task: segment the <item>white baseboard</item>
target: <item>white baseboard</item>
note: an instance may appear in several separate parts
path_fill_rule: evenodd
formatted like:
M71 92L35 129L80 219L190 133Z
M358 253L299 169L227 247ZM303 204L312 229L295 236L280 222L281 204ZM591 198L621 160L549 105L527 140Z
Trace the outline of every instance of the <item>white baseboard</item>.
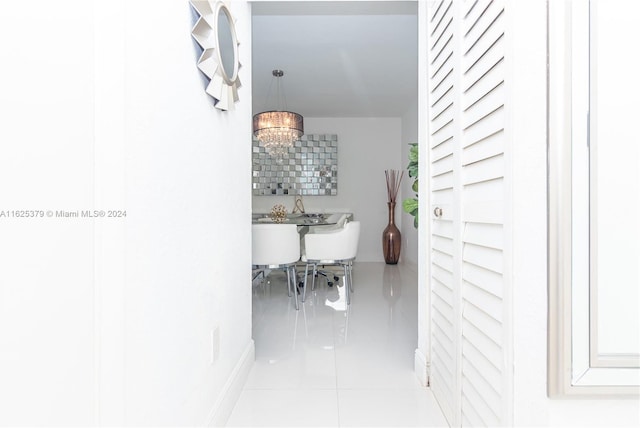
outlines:
M420 349L416 349L414 357L414 370L416 375L422 386L427 387L429 386L429 365L427 357L424 355Z
M255 359L255 344L253 340L250 341L227 381L222 389L220 395L208 417L206 426L215 427L220 427L225 426L239 397Z

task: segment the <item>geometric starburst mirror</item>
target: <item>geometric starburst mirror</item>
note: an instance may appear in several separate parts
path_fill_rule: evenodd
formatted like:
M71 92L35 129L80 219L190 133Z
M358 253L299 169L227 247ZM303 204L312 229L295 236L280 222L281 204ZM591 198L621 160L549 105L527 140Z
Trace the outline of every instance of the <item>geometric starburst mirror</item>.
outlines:
M241 85L238 75L240 66L238 54L238 44L233 17L223 1L218 1L214 4L208 0L191 0L190 3L199 16L191 34L201 48L202 52L197 62L198 69L209 79L205 92L214 98L214 106L221 110L234 110L234 103L238 101L238 89Z

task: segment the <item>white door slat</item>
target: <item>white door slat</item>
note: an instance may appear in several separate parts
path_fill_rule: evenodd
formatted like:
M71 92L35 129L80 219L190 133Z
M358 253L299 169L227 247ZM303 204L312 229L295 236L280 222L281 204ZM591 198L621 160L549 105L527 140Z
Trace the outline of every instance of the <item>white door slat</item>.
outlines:
M505 98L504 89L504 85L498 85L497 87L489 88L489 92L484 95L479 99L474 101L465 111L463 118L463 128L465 129L470 127L470 126L479 122L490 113L496 110L504 105Z
M500 59L493 67L486 71L483 75L479 76L479 80L474 81L470 79L463 82L463 86L466 88L464 92L462 109L466 111L474 104L489 93L493 89L504 83L504 62Z
M500 154L493 157L485 159L481 161L467 165L462 170L462 181L464 185L478 183L498 179L503 177L505 168L503 154Z
M465 147L462 153L462 157L461 161L463 167L464 166L490 158L499 154L504 153L505 145L505 138L503 129L496 132L497 133L492 134L481 140Z
M503 299L503 278L501 274L489 270L483 267L468 263L463 263L462 272L462 276L463 280L471 284L500 299Z
M464 305L463 318L471 322L488 337L492 339L497 345L502 345L501 331L502 325L502 300L490 293L484 291L482 287L477 287L463 280L463 293L462 293Z
M439 110L437 112L434 110L434 114L431 122L432 124L432 129L434 130L434 134L440 130L453 121L453 114L454 106L453 101L449 98L447 99L443 99L440 104L436 105L434 108ZM450 90L454 89L450 86Z
M438 128L433 130L431 136L431 144L433 148L437 147L442 144L448 142L452 137L453 123L453 119L451 119L442 126ZM437 159L435 156L433 159Z
M465 133L465 137L473 128L481 128L486 136L489 133L494 132L501 129L504 129L504 122L500 123L499 127L495 127L496 123L499 119L504 118L503 113L505 105L501 104L496 106L494 110L487 110L483 111L484 115L473 121L470 120L466 121L467 125L464 129ZM492 120L495 118L497 120Z
M450 28L452 21L452 17L448 17L446 21L442 24L444 25L442 29L436 36L437 36L433 43L431 50L433 53L433 57L431 60L431 65L438 68L442 62L437 62L442 59L441 56L447 56L452 50L453 37L453 33Z
M452 65L453 51L447 51L438 57L437 62L431 69L429 76L431 84L431 89L436 84L440 82L446 76L447 72L451 69Z
M437 221L434 221L432 227L432 234L439 236L448 238L453 239L454 238L453 231L453 225L451 221L446 221L441 220Z
M452 189L444 189L432 192L432 198L431 196L432 203L438 206L446 204L451 204L453 199L452 200L453 193Z
M483 56L479 58L474 64L468 64L468 69L464 74L462 78L462 83L463 93L467 94L471 87L475 86L484 80L485 76L494 71L502 70L502 76L504 79L504 37L497 40L493 45L489 47Z
M441 74L438 76L438 80L432 79L430 87L430 99L439 99L453 84L453 68L449 67L446 71L446 73ZM454 98L452 95L452 99Z
M439 115L444 111L444 107L441 107L452 103L454 99L453 92L453 69L450 66L443 71L445 72L438 76L438 80L434 80L430 93L431 120L435 119ZM447 94L448 96L445 101L441 101Z
M487 224L467 223L462 238L463 242L494 249L503 250L503 225Z
M476 202L464 203L463 206L463 221L466 222L487 223L496 224L502 224L504 221L503 201L499 200L497 201Z
M461 413L462 427L485 427L487 426L480 416L476 413L472 406L469 404L468 397L462 395L461 400Z
M486 359L471 343L465 341L464 354L463 358L469 362L469 364L473 365L485 381L496 393L501 394L503 393L502 370L497 367Z
M449 155L432 163L431 172L432 177L438 176L444 173L453 172L453 156Z
M433 287L434 293L438 295L451 306L453 305L453 297L452 293L453 285L453 277L452 272L445 269L434 264L432 271L432 278L439 282Z
M433 249L444 253L452 255L453 251L453 244L452 240L436 236L432 240L432 245Z
M432 263L448 271L453 272L454 265L452 257L443 253L439 252L432 252L431 257Z
M434 395L438 399L438 403L443 412L444 415L447 420L452 420L453 416L453 396L452 387L446 389L447 382L446 378L437 370L438 366L434 364L434 369L431 378L432 380L431 385L431 389Z
M488 8L483 15L464 38L462 44L463 57L468 58L475 58L474 61L483 53L487 46L491 45L504 30L504 26L502 21L504 21L503 14L504 9L499 6Z
M471 126L465 129L463 133L463 147L466 147L479 141L494 133L504 130L505 117L504 116L504 108L500 107L498 110L491 112L483 118L481 126Z
M504 197L504 178L498 178L498 179L470 184L465 185L462 190L463 194L463 198L467 204L476 203L487 203L487 195L491 195L494 200L497 200Z
M434 302L434 310L438 313L435 317L441 317L434 321L435 324L442 326L443 330L448 331L452 330L452 323L450 319L453 310L452 301L453 292L443 284L436 281L438 285L434 287L434 291L433 295L436 300ZM453 335L447 333L447 338L453 341Z
M434 382L438 388L441 388L449 397L452 393L454 386L450 380L454 373L450 371L446 364L449 358L446 353L441 355L442 350L449 344L445 345L439 343L435 343L433 354L433 359L432 363L437 372L440 377L439 379L433 378Z
M489 411L491 413L490 417L496 422L498 421L498 416L502 411L501 394L497 391L488 383L486 379L468 359L463 358L462 368L464 376L475 391L480 393L482 402L486 407L485 411Z
M427 3L428 9L428 15L429 23L435 26L436 20L440 18L444 12L443 5L446 5L444 0L434 1ZM450 1L447 1L447 5L451 3Z
M477 326L480 330L497 344L502 346L502 340L501 336L502 332L502 315L501 310L502 304L502 300L484 292L482 289L466 284L463 294L465 305L463 318Z
M449 172L451 173L446 173L432 178L432 189L435 190L449 189L453 187L453 173Z
M432 25L432 30L430 36L432 38L440 26L441 22L444 18L450 12L453 2L452 0L444 1L444 0L437 4L436 8L429 11L430 15L431 16L429 20ZM434 5L434 2L429 4Z
M475 326L467 322L463 321L463 330L462 328L463 340L469 341L478 351L486 359L500 369L502 366L503 356L501 347L499 346Z
M447 371L447 375L450 376L453 372L451 349L451 345L454 339L452 335L448 334L446 330L451 330L450 325L445 322L441 323L440 320L445 320L451 317L450 311L441 311L436 309L434 314L436 318L433 321L433 326L440 333L435 340L435 348L441 347L437 351L437 355L440 356Z
M463 19L461 29L463 36L467 37L469 33L472 29L477 23L480 17L484 14L486 10L492 2L491 0L476 0L474 1L469 1L463 11Z
M465 123L470 125L478 122L489 113L504 105L504 90L503 81L499 81L495 85L491 86L477 85L473 95L478 98L465 97L463 101L465 107L464 112Z
M441 313L449 320L449 316L452 314L454 301L453 294L453 284L446 276L446 269L441 269L445 273L440 275L440 277L431 275L432 287L431 293L433 301L433 309Z
M453 325L445 318L452 315L450 313L444 314L438 311L434 311L432 323L439 328L442 332L449 340L451 343L454 339Z
M468 413L472 410L481 417L482 423L480 426L486 426L493 427L499 425L499 420L496 415L492 412L490 408L483 399L482 394L475 390L472 384L463 376L463 383L462 387L463 391L463 395L466 399L466 406L463 406L463 412Z
M431 142L431 157L432 161L436 161L452 154L453 152L453 138L451 134L445 135L443 132L443 135L439 135L440 138L432 137Z
M480 247L472 244L464 244L462 257L464 262L467 262L487 269L497 273L502 273L503 267L503 251L492 249L484 247Z

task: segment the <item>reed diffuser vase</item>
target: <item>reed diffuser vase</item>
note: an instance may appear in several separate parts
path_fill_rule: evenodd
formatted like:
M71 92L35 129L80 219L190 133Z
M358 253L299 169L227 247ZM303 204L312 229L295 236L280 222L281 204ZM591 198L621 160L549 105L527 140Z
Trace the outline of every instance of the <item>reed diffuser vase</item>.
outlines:
M386 181L387 185L388 203L388 224L382 234L382 244L384 257L386 264L397 264L400 258L401 246L401 235L400 231L395 224L395 213L396 199L401 181L404 173L396 170L385 170Z

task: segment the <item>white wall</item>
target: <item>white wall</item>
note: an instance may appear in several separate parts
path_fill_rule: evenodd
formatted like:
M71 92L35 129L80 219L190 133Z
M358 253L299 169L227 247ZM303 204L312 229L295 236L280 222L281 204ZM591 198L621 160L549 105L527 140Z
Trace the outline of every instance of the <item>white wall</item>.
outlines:
M402 229L403 247L402 251L404 263L409 263L417 269L418 259L418 231L413 225L414 221L414 217L402 210L401 202L405 199L415 197L415 192L411 189L414 179L408 175L407 167L409 163L409 143L418 143L418 104L416 99L414 104L406 111L402 118L401 158L402 166L405 176L402 183L401 192L399 196L399 210L398 214L402 216Z
M512 314L514 338L514 425L519 426L635 426L640 425L640 402L636 399L620 399L605 397L598 399L548 399L546 392L547 362L547 216L546 79L546 1L539 0L528 2L517 2L517 7L510 8L511 27L514 31L513 59L514 111L513 119L514 157L511 164L514 176L512 196L514 200L513 213L514 224L513 235L514 269L513 309Z
M127 2L126 11L125 80L126 136L126 206L132 213L126 224L125 359L126 423L197 425L206 422L236 365L251 346L251 290L248 282L250 265L250 193L236 190L250 188L250 142L248 138L251 118L250 27L248 8L244 2L234 2L232 11L237 19L242 83L237 110L224 113L214 108L195 65L196 51L189 33L192 13L187 2ZM211 331L219 327L220 359L211 366Z
M93 249L91 222L71 218L16 218L10 214L0 218L0 425L91 424L93 414L93 305L92 271ZM93 96L92 92L93 66L91 9L84 7L81 0L58 2L3 2L0 6L0 46L3 53L3 69L0 79L2 123L0 127L0 210L72 210L90 207L93 196L92 176Z
M86 2L78 0L2 3L0 16L4 69L0 82L4 122L0 130L0 210L29 209L56 210L97 209L126 209L127 219L0 219L0 425L201 425L224 421L252 358L250 266L250 193L233 190L250 188L250 122L251 118L250 15L246 1L233 1L231 10L237 20L243 85L236 111L224 113L214 109L196 65L197 53L190 32L194 17L187 1ZM221 345L216 363L211 364L211 331L218 327Z
M306 212L314 212L347 210L354 213L354 218L361 221L361 233L358 252L358 261L384 261L381 241L388 219L386 184L384 169L405 169L406 165L402 157L402 122L400 118L305 118L305 134L338 134L338 196L304 196L303 201ZM258 212L269 212L272 206L279 203L284 204L289 212L293 210L294 197L253 196L253 211ZM397 204L395 214L398 227L402 227L401 205Z

